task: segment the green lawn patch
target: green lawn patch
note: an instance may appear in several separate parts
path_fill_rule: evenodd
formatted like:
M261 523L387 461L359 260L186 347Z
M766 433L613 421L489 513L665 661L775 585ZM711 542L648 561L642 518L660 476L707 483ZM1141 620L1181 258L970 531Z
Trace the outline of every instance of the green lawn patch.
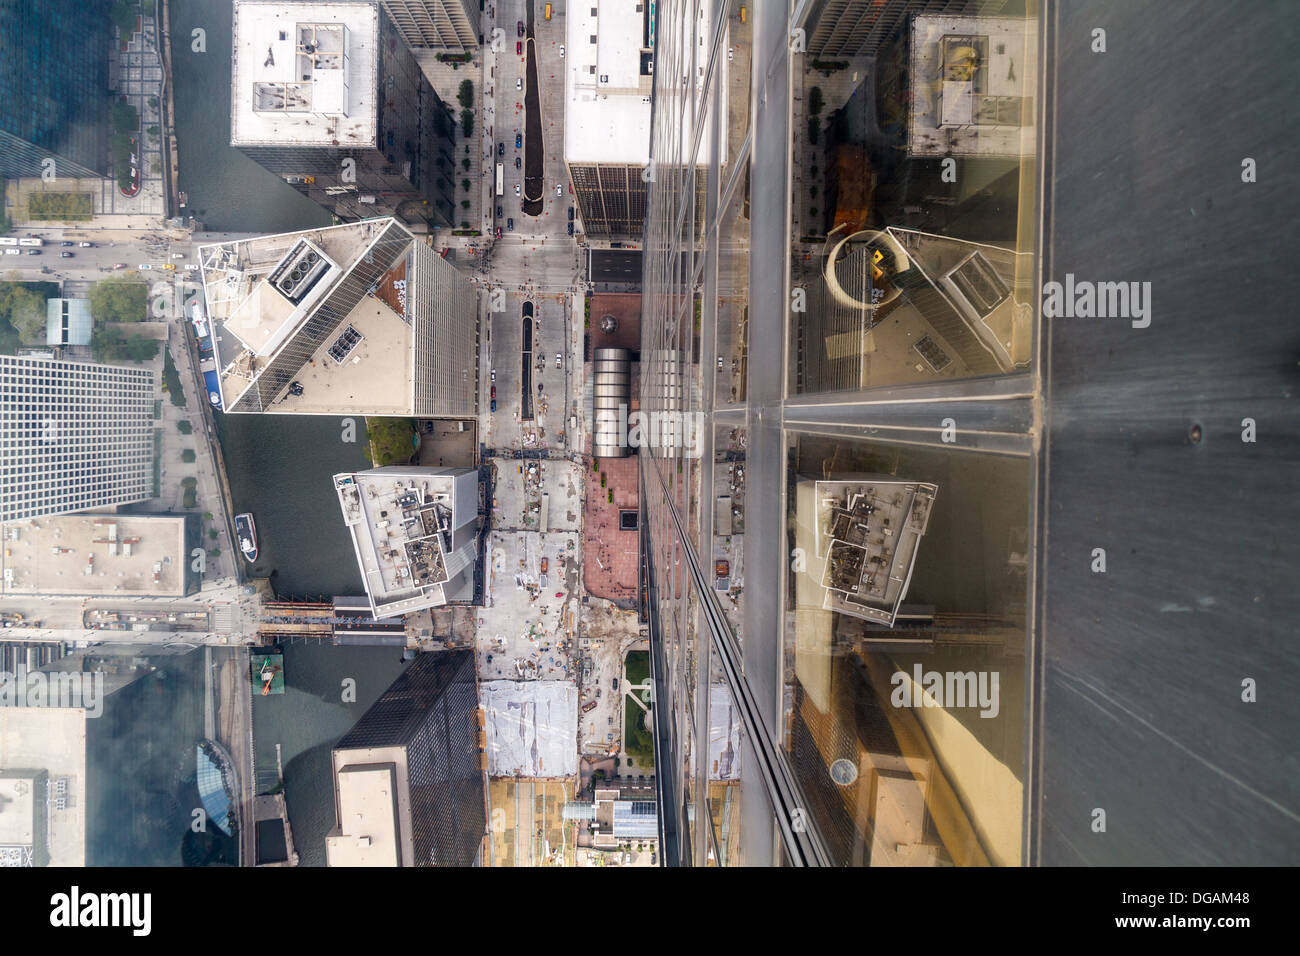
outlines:
M190 421L185 419L177 421L177 427L179 432L184 435L188 435L192 434L193 429Z
M28 217L34 220L59 221L90 221L93 216L93 201L90 193L74 192L42 192L31 194L28 198Z
M416 428L413 420L404 418L366 418L365 423L366 432L369 439L371 459L375 467L407 464L415 453L414 439L416 435Z
M648 774L654 769L653 734L643 726L642 722L646 714L634 699L628 696L625 700L625 719L624 724L625 734L624 751L635 762L638 769Z
M195 451L191 449L186 449L182 451L182 463L193 463L196 459Z

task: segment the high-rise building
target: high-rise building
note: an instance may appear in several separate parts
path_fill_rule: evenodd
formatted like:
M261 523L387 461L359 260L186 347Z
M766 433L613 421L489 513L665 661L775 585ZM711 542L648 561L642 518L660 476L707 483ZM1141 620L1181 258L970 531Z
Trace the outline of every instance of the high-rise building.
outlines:
M481 15L478 5L471 0L381 0L382 6L405 41L414 50L427 49L448 52L467 53L478 49L479 39L477 26Z
M47 173L46 160L54 159L53 174L59 177L98 177L107 170L109 114L109 53L112 43L111 0L90 0L78 3L50 3L43 0L8 0L0 6L0 119L0 178L35 177Z
M1025 392L1032 331L1033 194L996 212L955 204L938 187L915 196L933 160L907 157L907 124L878 122L895 72L909 70L910 21L898 16L881 39L888 56L839 85L788 42L790 4L731 4L701 31L673 0L659 5L651 159L656 168L646 221L640 392L641 411L696 415L709 423L699 444L640 449L646 594L656 695L655 768L664 857L670 864L878 864L1021 863L1027 549L1033 444L1027 433L1004 424L975 439ZM960 700L932 692L931 671L960 674ZM1033 179L1032 166L1013 153L991 172ZM681 80L703 69L703 98L683 104ZM955 157L959 188L977 190L989 181L962 183L977 158ZM860 17L883 16L891 4L846 4ZM1032 92L1036 74L1016 73Z
M472 602L475 590L475 566L479 552L478 475L476 469L393 466L333 476L346 526L350 533L373 616L380 620L454 602Z
M486 830L485 781L480 744L480 715L473 650L452 650L420 654L332 750L336 826L326 837L327 866L468 866L478 864Z
M1295 430L1290 308L1297 280L1244 284L1231 337L1188 272L1206 238L1283 229L1294 176L1243 206L1221 201L1222 163L1190 162L1168 177L1166 142L1182 157L1214 153L1220 143L1286 136L1286 91L1272 89L1248 116L1235 112L1233 93L1200 83L1196 54L1225 30L1258 37L1234 81L1262 84L1289 68L1290 50L1270 13L1199 20L1170 47L1155 11L1128 7L1106 30L1141 39L1099 83L1065 82L1097 59L1084 36L1098 9L1086 4L731 2L702 35L680 26L685 0L659 2L651 157L660 174L650 183L644 249L640 411L698 414L709 424L700 447L639 449L644 608L651 636L657 801L663 859L681 865L1059 865L1286 862L1298 830L1287 807L1290 710L1252 711L1253 672L1275 673L1297 604L1291 587L1300 504L1283 476L1296 460L1294 441L1256 442L1255 425ZM735 55L706 57L703 101L681 104L682 60L701 44ZM1113 135L1096 119L1137 91L1142 129ZM1255 274L1255 253L1221 242L1217 275ZM707 191L701 219L691 176L662 176L696 159ZM1222 510L1210 503L1217 487L1241 488L1242 507ZM851 33L836 49L814 39L840 24ZM791 26L814 38L807 55L791 45ZM1197 129L1195 117L1219 110L1225 122ZM1078 312L1050 311L1061 288ZM721 89L749 109L722 110ZM701 156L705 127L723 130Z
M658 175L675 176L675 170L653 168L650 160L651 92L660 52L654 46L664 27L653 22L664 8L634 0L594 0L569 7L566 27L564 157L573 187L583 235L599 239L637 238L642 234L646 211L647 182ZM681 68L683 83L698 97L708 50L687 50ZM695 17L700 28L706 30L713 3L701 3ZM702 149L707 152L710 130L704 128ZM674 100L675 108L665 104L661 109L680 108L684 97Z
M199 259L213 335L222 406L226 412L400 416L472 416L477 413L480 298L471 280L391 218L199 247Z
M454 120L422 71L408 45L378 3L331 0L235 0L231 100L231 144L344 220L394 216L411 225L433 226L450 224L454 213Z
M155 495L154 464L154 376L150 370L32 356L0 356L0 522L103 508L145 500Z

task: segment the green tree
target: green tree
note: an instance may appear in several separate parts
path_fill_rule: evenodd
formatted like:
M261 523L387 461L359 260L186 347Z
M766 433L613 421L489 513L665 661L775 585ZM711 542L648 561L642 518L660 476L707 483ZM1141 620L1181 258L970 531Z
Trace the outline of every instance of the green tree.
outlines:
M472 108L474 101L473 84L470 79L465 79L460 83L457 96L457 99L462 108L468 109Z
M88 296L92 317L97 322L133 322L147 319L147 287L143 282L122 277L99 280L92 288Z
M474 129L474 114L468 108L461 111L461 124L463 135L467 140L472 136Z
M27 345L44 344L46 335L46 296L27 284L16 282L0 283L0 315L17 335L21 343Z

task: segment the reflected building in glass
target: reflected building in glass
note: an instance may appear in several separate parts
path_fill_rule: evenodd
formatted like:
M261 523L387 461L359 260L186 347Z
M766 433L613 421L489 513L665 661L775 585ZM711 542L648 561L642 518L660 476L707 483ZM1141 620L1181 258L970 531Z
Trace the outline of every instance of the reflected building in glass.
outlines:
M693 3L660 3L645 257L640 408L697 414L710 423L698 448L641 448L645 609L651 628L661 838L666 863L687 865L1014 865L1024 862L1027 637L1035 441L1030 430L1035 393L1036 43L1034 20L1002 3L958 5L962 17L934 18L927 3L812 3L802 26L822 53L790 43L792 5L724 3L697 20ZM961 146L935 153L918 133L917 104L945 104L929 137Z
M51 172L58 177L98 178L107 171L110 104L109 77L110 51L113 39L109 0L89 0L83 3L50 3L43 0L8 0L0 6L0 125L0 178L37 177ZM47 170L45 162L52 159L55 166Z

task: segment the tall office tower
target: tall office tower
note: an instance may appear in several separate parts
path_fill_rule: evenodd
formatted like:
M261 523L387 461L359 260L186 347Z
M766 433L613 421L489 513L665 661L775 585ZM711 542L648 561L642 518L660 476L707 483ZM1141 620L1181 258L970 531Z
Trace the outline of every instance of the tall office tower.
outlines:
M703 36L679 28L680 0L659 3L652 158L660 168L681 166L708 123L726 126L705 158L706 215L691 228L692 182L660 175L650 184L645 245L640 410L700 412L709 424L701 449L641 448L642 556L655 702L655 769L664 859L673 864L934 865L1285 863L1297 844L1297 822L1285 805L1293 708L1252 711L1252 672L1276 674L1294 699L1298 682L1278 670L1297 609L1293 577L1300 504L1285 477L1296 463L1295 441L1255 442L1255 425L1295 429L1293 347L1296 276L1249 288L1232 337L1216 336L1223 317L1185 277L1207 235L1246 237L1284 224L1294 175L1244 205L1221 202L1222 162L1189 163L1173 178L1156 143L1177 143L1178 156L1214 155L1219 143L1286 136L1286 91L1274 89L1250 116L1236 113L1234 94L1198 80L1196 53L1224 31L1258 37L1233 78L1263 88L1290 68L1291 51L1269 11L1199 21L1170 48L1153 11L1134 7L1107 28L1142 39L1103 84L1069 82L1096 54L1066 38L1084 34L1098 9L1088 4L1029 4L1008 24L1008 4L915 3L880 36L874 59L840 67L790 49L791 17L815 4L731 2ZM1097 103L1127 103L1135 89L1161 106L1159 123L1127 138L1100 134ZM703 39L703 50L734 49L734 58L707 58L704 101L680 109L681 59ZM1223 242L1218 275L1255 274L1255 251ZM1206 504L1221 487L1241 488L1241 507L1219 510ZM867 18L895 6L865 1L837 7ZM748 109L723 111L718 97L726 86ZM1221 111L1225 124L1199 128L1196 117ZM733 148L730 168L715 158L724 141Z
M941 865L1022 862L1029 511L1036 447L1021 412L1032 394L1034 155L1000 154L993 169L970 129L971 151L955 157L957 186L942 184L938 160L908 154L907 102L890 91L929 89L910 80L910 21L897 17L880 42L881 57L831 81L788 41L793 3L730 3L702 28L684 18L689 2L658 3L654 102L642 320L641 410L701 416L708 424L700 446L641 448L643 552L655 695L655 767L664 859L679 864ZM1000 206L961 204L1003 174L1025 185ZM1033 99L1037 78L1030 58L1016 56L1017 93ZM681 97L682 78L702 71L702 99ZM948 696L928 673L967 673ZM847 5L866 18L893 6L865 2ZM1005 34L1027 45L1033 30ZM698 175L662 175L692 164Z
M400 416L472 416L477 413L480 298L472 282L392 218L199 247L199 257L213 337L222 406L226 412Z
M234 9L232 71L231 144L344 220L391 216L426 227L450 224L454 214L454 123L449 110L434 91L399 32L377 3L273 0L235 0Z
M464 649L420 654L331 751L337 825L326 837L327 866L468 866L480 863L480 852L486 830L485 782L480 743L480 715L473 651Z
M413 50L428 49L447 52L468 53L475 51L479 45L478 25L481 14L478 5L471 0L381 0L383 8L404 40Z
M5 0L0 10L0 177L36 177L47 171L43 161L53 158L56 177L97 177L107 170L109 109L109 51L112 43L111 0L89 0L79 3L50 3L45 0Z
M453 602L468 602L474 599L479 526L477 469L393 466L361 472L334 475L334 484L346 526L350 532L373 616L379 620Z
M0 522L102 508L146 500L156 493L154 481L154 375L149 370L35 357L0 356Z
M650 169L651 92L657 60L656 41L656 5L635 0L593 0L567 9L567 55L565 59L565 130L564 155L579 212L583 235L599 239L640 238L645 220L647 181L654 175L676 176L675 170ZM682 69L683 84L700 95L706 52L700 49ZM697 22L703 30L715 5L705 2L697 12ZM706 127L701 151L707 153L709 132Z

